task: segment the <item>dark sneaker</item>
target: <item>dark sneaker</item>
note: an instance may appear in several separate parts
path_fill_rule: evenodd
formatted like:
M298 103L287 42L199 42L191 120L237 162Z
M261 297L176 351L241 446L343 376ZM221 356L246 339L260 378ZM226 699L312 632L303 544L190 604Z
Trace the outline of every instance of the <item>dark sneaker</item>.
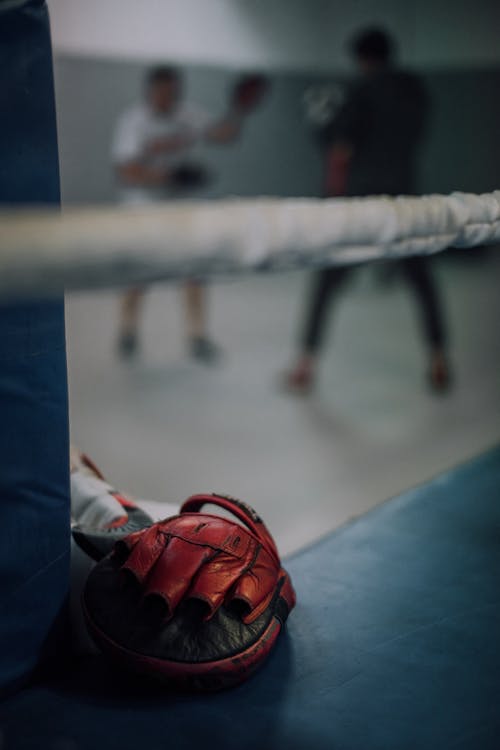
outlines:
M452 385L452 375L449 365L443 356L438 356L433 359L429 370L428 377L429 385L432 391L437 394L443 394L449 391Z
M312 372L300 367L298 367L284 374L281 381L281 386L286 392L297 395L306 395L311 391L314 385L314 377Z
M130 359L136 355L139 347L139 342L137 334L133 332L124 332L120 334L117 343L117 351L121 358L126 359Z
M190 344L190 354L196 360L205 364L213 364L221 358L221 349L213 342L211 340L204 337L196 337L191 339Z

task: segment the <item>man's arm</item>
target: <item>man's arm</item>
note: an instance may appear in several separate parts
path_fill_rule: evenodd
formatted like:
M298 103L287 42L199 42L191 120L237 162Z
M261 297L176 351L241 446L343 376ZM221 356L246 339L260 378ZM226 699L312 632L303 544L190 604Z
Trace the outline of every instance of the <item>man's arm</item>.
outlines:
M225 144L235 141L241 134L245 118L254 111L261 103L269 88L269 80L261 74L251 74L241 77L233 86L230 96L228 113L217 122L206 129L204 134L205 140L212 143Z
M243 118L237 112L231 112L216 123L212 125L205 131L204 136L205 140L211 143L222 145L234 142L241 134L243 123Z
M179 132L179 133L173 135L162 137L152 140L145 146L143 154L146 157L151 155L172 154L176 153L190 147L195 143L196 139L192 134L184 133Z
M149 166L138 160L131 160L131 161L116 165L116 174L121 184L125 186L138 187L161 187L167 183L169 176L169 170L162 168L162 169Z
M169 170L165 166L159 167L150 163L150 156L181 151L191 144L193 138L184 132L146 142L144 135L144 126L141 111L131 110L122 115L118 122L114 135L111 154L115 173L120 183L125 186L144 187L160 187L166 184L170 178Z

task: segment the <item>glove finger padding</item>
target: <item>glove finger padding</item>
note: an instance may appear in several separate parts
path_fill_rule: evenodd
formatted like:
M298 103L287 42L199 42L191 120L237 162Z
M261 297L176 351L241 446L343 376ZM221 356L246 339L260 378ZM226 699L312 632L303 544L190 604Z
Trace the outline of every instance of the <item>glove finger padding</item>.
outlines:
M231 686L244 680L261 664L271 650L288 615L295 603L295 595L288 575L281 565L274 541L261 520L250 507L231 498L213 495L197 495L186 501L178 515L155 524L120 541L113 552L96 566L90 575L83 596L83 607L89 629L98 646L117 661L137 671L162 679L175 687L210 690ZM200 512L206 503L217 505L231 512L241 523L216 515Z

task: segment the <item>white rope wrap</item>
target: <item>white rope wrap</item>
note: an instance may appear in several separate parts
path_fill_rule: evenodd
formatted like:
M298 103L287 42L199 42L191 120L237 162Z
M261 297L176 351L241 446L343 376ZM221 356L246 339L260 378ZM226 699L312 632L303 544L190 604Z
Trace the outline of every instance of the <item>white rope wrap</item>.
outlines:
M267 198L161 204L155 206L67 209L62 214L50 209L9 211L0 214L0 295L47 295L61 290L119 286L162 280L261 270L354 263L368 260L434 253L451 246L464 247L500 242L500 191L482 195L455 193L449 196L346 199L287 199Z

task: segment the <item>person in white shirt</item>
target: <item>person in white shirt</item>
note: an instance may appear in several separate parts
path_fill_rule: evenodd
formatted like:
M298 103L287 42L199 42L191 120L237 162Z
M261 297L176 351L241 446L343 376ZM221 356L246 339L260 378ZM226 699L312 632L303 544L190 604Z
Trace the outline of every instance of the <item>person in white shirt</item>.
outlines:
M182 83L179 71L172 66L158 66L149 71L146 80L144 100L123 113L117 123L112 146L112 161L118 180L120 201L129 205L147 204L165 200L191 197L212 178L196 154L202 144L208 142L219 144L232 143L240 134L244 116L258 104L267 84L263 76L247 76L235 86L228 113L214 122L203 109L182 99ZM209 362L217 357L218 349L206 334L206 296L204 287L194 279L185 285L187 328L190 352L197 359ZM122 301L118 349L122 356L129 357L137 352L139 341L138 331L140 311L144 293L144 288L133 288L125 294Z

